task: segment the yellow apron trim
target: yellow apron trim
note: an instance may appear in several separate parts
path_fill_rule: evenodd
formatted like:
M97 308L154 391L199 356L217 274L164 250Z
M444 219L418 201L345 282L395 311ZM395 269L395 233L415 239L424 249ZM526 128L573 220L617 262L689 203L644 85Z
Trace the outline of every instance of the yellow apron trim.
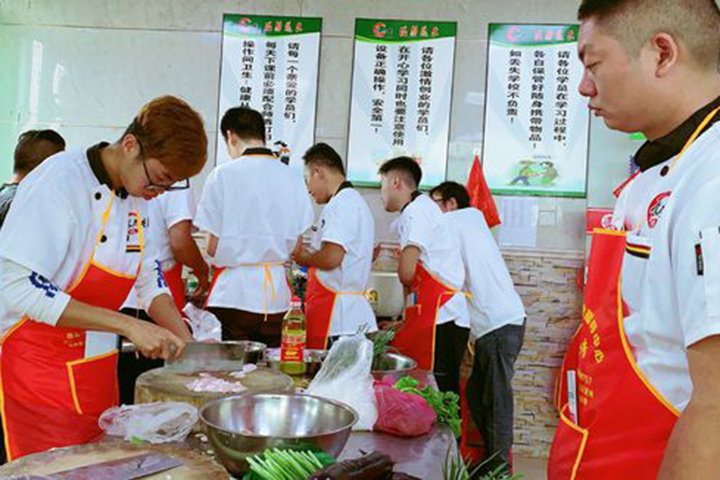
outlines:
M7 416L5 412L4 390L2 376L0 367L0 410L2 417L2 427L4 435L4 443L7 460L11 462L14 458L11 452L9 441L9 436L6 422ZM0 346L19 328L28 321L28 317L24 317L19 321L15 325L5 332L0 340Z
M83 412L79 402L73 370L73 367L80 364L87 363L103 359L117 354L119 350L115 349L116 350L95 356L72 361L65 364L68 370L68 374L73 400L77 413L83 414Z
M621 281L619 278L618 283L618 323L622 345L628 361L631 365L636 374L646 387L656 398L664 406L673 414L678 417L680 416L680 412L661 395L640 370L635 360L630 348L625 331L624 324L624 320L622 308L622 302Z
M112 191L108 205L102 215L102 226L96 238L92 252L89 259L84 266L82 272L66 291L70 292L76 288L82 281L87 273L91 264L93 264L100 269L107 273L129 279L138 277L143 265L145 249L144 228L142 224L142 218L139 212L130 212L135 215L138 223L138 229L140 253L140 260L136 274L132 275L117 272L103 265L98 264L94 261L96 249L101 242L108 221L115 196L114 190Z
M569 419L566 416L564 412L568 408L568 404L564 404L566 405L560 410L560 417L561 421L567 425L572 429L581 434L583 437L573 468L571 475L570 480L575 480L582 459L589 435L588 430L582 428L577 425Z
M669 166L670 171L675 165L683 156L704 129L708 124L716 115L720 111L720 107L718 107L708 114L694 132L688 140L679 154L674 159ZM635 231L639 230L642 224L643 220L641 218L635 226Z
M71 362L65 364L68 371L68 375L73 402L77 413L82 415L83 413L82 409L80 405L78 396Z
M277 293L275 288L271 270L271 267L276 266L284 266L286 262L282 262L269 262L247 263L242 263L236 266L239 267L261 267L264 269L263 290L264 312L264 321L267 321L269 313L268 308L269 299L267 294L268 284L270 287L273 301L277 299Z

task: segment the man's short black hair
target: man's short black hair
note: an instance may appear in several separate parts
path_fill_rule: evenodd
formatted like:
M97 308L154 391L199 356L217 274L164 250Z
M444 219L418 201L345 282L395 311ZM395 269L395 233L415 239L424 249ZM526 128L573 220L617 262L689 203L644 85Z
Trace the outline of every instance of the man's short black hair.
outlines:
M399 172L410 186L417 189L421 182L422 176L422 172L421 168L413 158L406 156L400 156L387 161L380 167L379 172L380 175L386 175L392 172Z
M636 58L643 45L659 32L669 34L677 41L684 44L691 58L697 66L717 72L720 53L720 9L716 0L582 0L578 12L578 18L581 22L593 19L621 44L629 55Z
M433 197L439 195L443 202L446 202L454 198L459 209L468 208L470 205L470 197L466 187L456 182L450 181L446 181L433 188L430 192L430 196Z
M345 168L341 157L331 146L325 143L318 143L307 150L303 157L305 166L309 166L320 165L336 171L344 176L345 176Z
M265 121L261 113L252 109L245 107L232 107L223 116L220 127L222 134L226 141L228 140L228 131L232 132L244 141L255 140L259 140L265 143L266 137Z
M47 158L52 155L61 151L65 150L66 143L62 136L54 130L48 129L41 130L30 130L25 132L20 135L14 153L14 173L24 175L29 173Z

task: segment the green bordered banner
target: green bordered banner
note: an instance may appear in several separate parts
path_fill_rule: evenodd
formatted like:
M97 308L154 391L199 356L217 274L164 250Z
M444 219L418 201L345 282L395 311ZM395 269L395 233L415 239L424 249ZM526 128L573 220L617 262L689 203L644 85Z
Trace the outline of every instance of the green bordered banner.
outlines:
M322 18L229 14L223 17L222 57L221 64L216 163L220 164L229 160L219 123L225 111L232 107L247 106L262 113L266 123L268 145L290 157L290 166L301 168L303 154L313 144L316 119L317 91Z
M414 21L374 19L356 19L354 61L348 151L348 176L354 183L364 186L379 186L378 168L385 160L402 155L412 156L421 166L423 171L422 188L431 187L445 180L446 175L447 157L457 24L452 22Z
M577 53L578 25L540 25L490 24L489 31L488 64L483 152L484 171L491 191L496 194L586 198L589 124L589 112L586 101L577 91L584 70Z

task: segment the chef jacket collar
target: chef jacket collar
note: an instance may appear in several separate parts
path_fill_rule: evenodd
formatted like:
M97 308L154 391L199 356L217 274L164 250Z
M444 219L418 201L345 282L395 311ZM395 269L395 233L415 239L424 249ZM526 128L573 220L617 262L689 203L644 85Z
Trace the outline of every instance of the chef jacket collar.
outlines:
M401 213L414 201L423 194L419 191L417 190L411 193L411 200L401 209Z
M720 106L720 96L708 104L697 111L678 127L666 135L655 140L645 142L635 155L634 161L641 171L645 171L657 165L662 163L679 154L690 137L711 111ZM716 115L708 124L701 133L701 134L708 130L714 123L720 121L720 115Z
M334 194L333 197L337 195L343 190L350 188L354 188L353 184L349 181L346 180L339 186L337 190Z
M87 155L89 162L89 164L95 176L100 184L108 187L109 189L113 190L118 198L124 199L128 197L128 192L123 188L113 189L108 172L103 163L100 156L100 151L110 144L107 142L101 142L95 145L94 145L87 149Z
M275 153L271 149L264 147L252 147L244 150L243 154L241 156L257 155L261 155L273 157L276 157Z

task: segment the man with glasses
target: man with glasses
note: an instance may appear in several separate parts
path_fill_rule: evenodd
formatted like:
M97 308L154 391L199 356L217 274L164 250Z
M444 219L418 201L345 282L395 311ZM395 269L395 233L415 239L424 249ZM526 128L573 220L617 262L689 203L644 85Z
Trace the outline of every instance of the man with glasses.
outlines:
M223 340L255 340L273 347L280 345L282 319L289 306L291 293L286 277L284 266L304 232L311 227L314 219L314 211L301 174L283 163L266 145L264 119L259 112L238 106L227 111L221 120L221 132L225 140L229 154L234 160L216 167L207 179L194 224L201 230L209 233L208 251L215 268L207 304L210 311L221 321Z
M97 417L118 402L118 391L116 371L118 334L127 337L145 357L166 359L179 356L192 337L173 302L162 275L162 267L145 241L149 238L148 201L201 171L207 159L207 140L201 118L186 102L171 96L157 98L142 108L131 125L115 143L100 143L85 150L70 151L53 156L21 183L0 236L0 283L6 310L0 319L0 330L3 334L0 355L0 385L7 452L10 460L52 448L91 442L101 434ZM144 322L117 312L133 286L144 309L156 323Z

